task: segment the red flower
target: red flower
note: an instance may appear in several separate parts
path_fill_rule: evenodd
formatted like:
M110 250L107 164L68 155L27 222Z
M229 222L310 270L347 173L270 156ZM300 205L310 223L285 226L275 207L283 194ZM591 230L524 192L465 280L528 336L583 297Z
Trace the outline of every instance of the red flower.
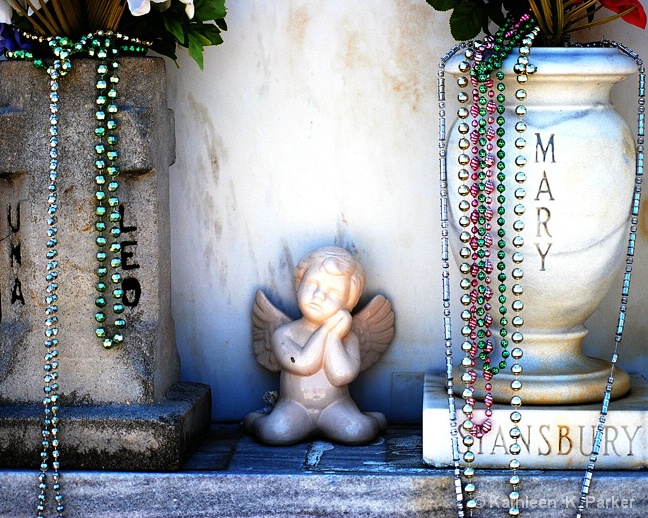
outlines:
M625 11L634 6L637 6L631 12L622 17L623 20L631 24L644 29L646 28L647 20L646 13L640 1L638 0L600 0L600 4L604 7L616 13L620 13Z

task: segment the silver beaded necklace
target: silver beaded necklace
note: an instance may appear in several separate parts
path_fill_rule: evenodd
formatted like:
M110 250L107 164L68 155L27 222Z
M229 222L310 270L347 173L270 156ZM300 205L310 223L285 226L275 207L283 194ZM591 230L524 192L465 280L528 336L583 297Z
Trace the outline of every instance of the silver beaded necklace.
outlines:
M48 208L46 285L44 390L42 430L37 517L44 518L48 510L48 496L51 489L55 513L58 518L63 518L65 509L60 472L60 444L59 343L58 294L59 280L58 237L59 117L59 80L72 70L71 55L80 54L97 59L96 104L94 136L95 198L96 259L98 260L95 304L97 308L95 334L104 348L110 349L124 342L122 330L127 324L122 315L124 310L120 268L120 215L118 194L119 184L117 113L118 56L122 54L146 54L150 43L109 31L99 31L82 36L77 43L66 37L47 38L23 32L25 38L48 45L54 57L53 63L47 67L43 59L35 58L30 51L20 50L5 53L8 59L31 60L37 69L46 69L49 79L50 118ZM107 330L106 311L109 290L113 305L112 337ZM110 279L111 291L106 279Z
M631 218L629 232L625 271L621 293L621 303L616 330L609 378L605 388L605 393L602 403L596 434L586 470L584 474L581 486L581 493L576 516L580 518L584 510L592 479L595 465L599 455L614 381L614 372L618 357L618 347L622 340L628 301L638 224L643 176L644 145L645 131L645 68L638 54L622 44L614 41L604 41L587 45L593 47L604 47L615 48L621 53L633 59L637 67L639 75L638 82L636 150L635 181L635 188L632 199Z
M459 517L472 516L476 506L473 462L476 456L469 450L473 440L469 433L462 439L467 450L463 457L467 465L463 470L460 456L457 411L454 398L454 373L451 306L448 186L447 165L445 68L448 61L461 51L468 52L471 58L475 42L467 42L455 46L443 56L439 64L437 86L439 114L439 158L441 217L441 248L444 337L446 361L446 376L457 513ZM606 387L592 449L582 481L579 501L576 516L580 518L584 511L601 445L614 381L614 371L618 358L618 347L621 341L625 322L638 222L643 174L643 158L645 130L645 68L637 53L622 44L611 41L603 41L585 46L615 48L621 53L633 59L639 71L636 146L635 190L633 195L625 273L623 281L621 302L609 377ZM510 402L513 408L511 415L512 427L509 433L514 442L509 450L513 457L509 464L511 471L509 501L509 515L516 516L520 515L518 486L520 482L518 471L521 465L516 457L520 450L517 440L520 434L516 424L522 419L519 410L521 399L516 393ZM515 67L518 83L522 86L536 69L528 60L532 40L538 31L536 27L526 38L519 50L519 56ZM520 121L514 126L519 135L515 142L515 147L522 152L526 143L524 139L526 108L520 103L514 110ZM515 362L511 369L515 377L514 391L521 389L522 384L518 378L522 371L519 361L522 356L521 348L517 347L511 352ZM520 186L516 213L525 211L522 205L524 191ZM526 91L520 87L515 94L516 99L522 103L526 97ZM517 168L525 165L524 155L520 154L515 160ZM463 428L470 431L474 424L467 418L462 424ZM526 176L520 171L516 176L516 181L521 185ZM464 413L471 417L472 405L464 406ZM515 343L519 346L524 338L518 329L519 336ZM468 384L471 375L464 373L462 380ZM514 239L522 247L522 237L518 235ZM459 95L459 102L465 102L466 96ZM471 361L466 361L467 355L462 363L469 367ZM464 493L468 493L468 499L464 500ZM462 473L466 480L466 485L462 480ZM513 228L522 229L514 223ZM466 352L470 347L461 347ZM519 278L523 275L520 269Z

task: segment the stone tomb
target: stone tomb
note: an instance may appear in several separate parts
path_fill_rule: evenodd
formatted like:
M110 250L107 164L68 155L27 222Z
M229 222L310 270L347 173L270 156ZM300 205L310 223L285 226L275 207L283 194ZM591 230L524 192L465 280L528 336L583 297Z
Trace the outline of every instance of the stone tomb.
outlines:
M96 267L95 195L96 60L74 60L72 71L60 80L59 95L58 262L59 373L61 465L70 468L145 470L177 469L209 425L211 404L209 386L179 382L179 361L171 312L168 171L175 158L173 113L167 109L164 62L158 58L120 58L118 97L119 202L124 315L127 322L124 344L106 351L95 334ZM38 466L43 412L46 271L50 108L48 75L27 62L0 62L0 293L0 467Z
M600 404L593 404L554 406L525 406L522 388L522 420L519 425L522 434L519 443L523 449L518 457L524 469L572 469L585 470L591 450L601 408ZM641 376L635 375L631 377L631 392L620 399L611 401L596 469L621 469L632 470L648 467L648 414L644 411L648 405L648 383ZM444 373L428 373L425 378L423 416L423 457L425 462L435 467L448 467L453 466L447 393ZM504 404L493 404L493 429L482 439L476 441L472 449L476 454L475 466L482 469L497 468L507 469L512 456L507 451L513 440L509 437L511 407ZM461 410L464 400L459 396L454 396L459 425L463 417ZM466 450L460 440L459 448L461 453Z

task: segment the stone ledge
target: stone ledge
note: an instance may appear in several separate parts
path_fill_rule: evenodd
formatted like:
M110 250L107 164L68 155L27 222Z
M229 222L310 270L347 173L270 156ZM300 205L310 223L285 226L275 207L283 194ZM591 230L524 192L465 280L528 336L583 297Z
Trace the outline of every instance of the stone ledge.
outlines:
M288 447L266 447L241 434L238 426L213 425L211 435L178 473L137 473L62 471L68 518L94 516L105 518L130 517L128 518L310 516L333 517L456 517L452 470L428 468L422 463L420 427L394 427L371 445L359 447L341 446L319 441ZM585 517L643 517L648 515L648 479L643 472L617 471L596 472ZM522 471L523 488L520 495L525 516L546 517L573 517L578 499L582 473L574 471L536 471ZM20 518L33 516L37 490L35 472L0 470L0 517ZM480 473L477 479L481 507L478 517L500 517L507 516L508 472L491 470Z
M211 399L209 386L196 383L180 383L159 403L148 405L116 405L72 406L64 407L61 412L61 464L71 469L95 469L133 471L166 471L179 469L208 433ZM34 405L0 405L0 468L39 468L40 438L43 407Z

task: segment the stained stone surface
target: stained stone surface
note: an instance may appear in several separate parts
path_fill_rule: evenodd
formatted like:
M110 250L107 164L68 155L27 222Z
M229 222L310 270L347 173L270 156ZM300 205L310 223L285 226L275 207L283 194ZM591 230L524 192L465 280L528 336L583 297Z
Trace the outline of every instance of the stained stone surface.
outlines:
M560 406L524 405L524 394L522 389L521 396L523 404L520 410L522 417L519 427L522 433L519 443L522 447L519 459L523 468L536 469L585 469L592 449L593 439L599 420L601 404L566 405ZM597 469L645 469L648 465L648 415L645 411L648 405L648 384L643 377L634 374L631 381L631 391L625 396L610 403L599 456L596 465ZM425 378L423 421L423 457L426 463L436 467L451 467L452 463L448 402L444 375L440 373L428 373ZM511 406L496 403L493 407L493 429L482 439L477 441L473 451L477 453L474 465L484 468L507 468L512 457L507 450L513 442L509 435ZM454 395L459 425L463 416L461 409L463 402L462 397ZM460 453L465 450L460 440ZM601 387L601 400L605 388Z
M369 517L373 518L411 517L444 518L457 516L452 469L433 469L421 462L421 426L390 428L369 446L343 446L324 441L307 442L287 447L266 446L241 433L239 425L213 425L211 434L178 473L131 473L74 471L63 472L66 515L72 518L84 516L150 518L191 517ZM520 505L524 516L562 518L575 517L582 475L581 471L521 470ZM648 479L642 471L596 471L583 516L590 518L645 517L648 511ZM20 518L33 516L37 497L33 471L0 471L0 517ZM509 470L480 470L476 478L478 511L475 515L481 518L508 516Z
M168 203L168 165L174 161L173 113L166 108L164 66L162 60L133 58L121 65L118 103L120 186L118 193L124 216L121 222L127 321L126 345L106 352L94 334L96 250L94 225L95 159L96 62L89 60L74 61L73 71L59 81L59 259L60 384L67 403L149 403L160 399L178 379L179 362L174 342L174 329L170 311L170 269ZM45 279L49 148L49 81L45 71L34 69L29 63L2 62L0 70L0 233L4 239L0 243L0 403L41 402L42 386Z
M161 421L167 412L177 413L165 397L179 383L179 363L170 298L169 168L175 158L174 118L167 106L164 61L158 58L120 58L118 93L119 189L122 269L126 326L124 345L106 351L95 334L96 235L94 229L95 158L96 60L74 60L72 72L59 80L58 260L59 380L61 403L77 419L67 445L91 432L104 411L103 426L115 421L113 406L142 409L157 408ZM24 409L42 404L43 390L46 268L47 212L50 124L49 78L45 72L23 62L1 62L0 67L0 275L0 411L5 420L12 415L12 437L32 435L35 421L22 415ZM205 387L191 385L181 388L192 408L205 400ZM143 438L130 441L134 451L141 447ZM209 422L209 415L202 412L203 427ZM189 437L178 423L176 433ZM116 435L127 425L116 425ZM180 463L177 457L170 465Z

